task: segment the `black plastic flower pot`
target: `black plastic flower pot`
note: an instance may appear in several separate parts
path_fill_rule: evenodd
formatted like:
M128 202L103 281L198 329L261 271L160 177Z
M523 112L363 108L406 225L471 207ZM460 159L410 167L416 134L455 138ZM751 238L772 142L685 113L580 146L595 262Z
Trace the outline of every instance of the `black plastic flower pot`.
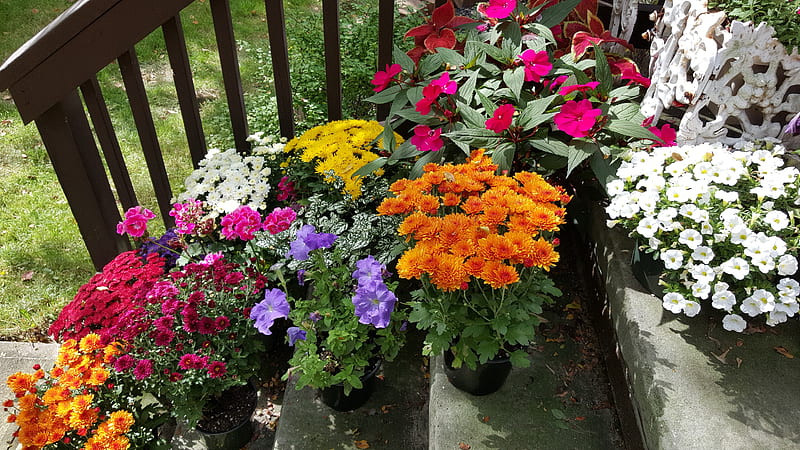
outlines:
M223 393L212 409L214 414L226 417L224 425L204 426L204 418L196 427L197 431L203 436L207 449L212 450L239 450L245 446L251 441L254 431L251 419L257 405L257 391L253 383L240 386L235 386ZM225 429L217 429L221 427Z
M344 387L341 383L330 386L326 388L319 389L320 397L323 403L336 411L344 412L354 410L362 406L368 401L375 389L375 379L381 364L381 360L375 360L364 375L360 379L363 385L362 389L352 389L349 395L345 395L344 391Z
M512 366L509 357L500 357L490 360L485 363L478 363L474 371L465 365L459 368L453 368L452 364L454 357L451 352L447 351L444 354L444 368L449 382L455 387L463 391L476 396L487 395L495 392L503 386L511 370Z

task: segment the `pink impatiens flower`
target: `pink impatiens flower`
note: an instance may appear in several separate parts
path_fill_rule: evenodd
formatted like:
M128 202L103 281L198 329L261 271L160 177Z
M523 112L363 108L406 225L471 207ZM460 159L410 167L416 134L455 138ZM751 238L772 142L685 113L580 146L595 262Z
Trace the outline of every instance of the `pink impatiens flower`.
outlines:
M558 94L564 96L572 92L578 91L579 92L584 93L588 91L596 89L600 83L595 81L584 84L580 84L565 86L563 86L559 89Z
M547 75L551 70L553 66L547 51L541 51L537 52L531 49L527 49L517 57L524 63L525 81L530 81L539 82L542 76Z
M270 232L272 235L287 230L296 218L296 212L291 208L287 207L285 208L276 208L268 215L263 224L263 229Z
M567 101L562 105L561 110L552 118L558 129L574 137L583 137L588 136L590 130L594 127L597 118L601 113L601 109L593 108L591 103L587 98L579 101Z
M116 232L121 235L128 233L127 234L133 237L142 237L147 230L147 222L156 217L152 211L141 206L136 206L126 210L123 221L117 224Z
M438 151L443 146L443 142L440 137L442 129L438 128L433 130L429 127L424 125L417 125L414 129L414 135L410 140L411 144L415 146L420 151Z
M415 105L416 111L423 115L426 115L430 113L431 106L437 101L439 95L444 94L450 95L455 93L457 90L457 82L450 80L449 72L445 72L437 79L432 81L422 89L423 98L418 101Z
M370 82L376 86L372 91L379 92L387 88L390 83L394 80L394 77L402 72L402 67L398 64L387 65L385 71L379 71L375 73L374 77Z
M676 130L672 128L670 124L664 124L660 129L654 126L647 129L657 136L661 141L654 141L653 146L656 147L665 146L667 147L676 145L677 134Z
M254 237L254 232L260 230L262 226L260 214L247 205L242 205L232 212L223 217L220 223L222 226L221 234L227 239L232 240L238 238L244 240L252 240Z
M514 106L510 104L502 104L494 112L493 116L485 121L486 128L497 133L501 133L509 128L512 122L514 114L516 110Z
M430 85L435 86L441 87L441 92L445 94L451 95L456 93L457 89L457 83L451 80L449 72L444 72L438 79L431 81Z
M517 5L516 0L490 0L484 12L487 17L493 19L502 19L508 17L513 12Z

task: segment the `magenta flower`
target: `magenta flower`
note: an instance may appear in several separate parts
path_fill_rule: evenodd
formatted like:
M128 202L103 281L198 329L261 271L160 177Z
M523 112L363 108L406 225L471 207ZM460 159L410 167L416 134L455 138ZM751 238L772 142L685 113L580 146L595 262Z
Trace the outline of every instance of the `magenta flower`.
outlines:
M514 106L510 104L502 104L494 112L492 117L485 121L486 128L496 133L501 133L509 128L512 122L514 113L516 110Z
M654 126L647 129L657 136L661 141L654 141L653 146L656 147L665 146L667 147L676 145L677 132L672 128L670 124L664 124L660 129Z
M229 318L225 316L219 316L215 319L214 324L214 326L217 332L221 331L227 328L231 325L231 322Z
M594 126L597 118L601 114L601 110L596 108L592 108L592 104L587 98L579 101L567 101L562 105L561 110L553 116L553 120L558 129L574 137L585 137Z
M232 212L223 217L220 223L222 226L221 234L227 239L232 240L238 238L244 240L252 240L254 237L254 232L259 230L262 226L260 214L247 205L242 205Z
M124 372L134 367L136 360L131 355L127 354L123 354L117 358L114 362L114 369L118 372Z
M143 359L138 361L133 371L134 377L138 380L142 380L148 378L153 372L153 364L152 360L148 359Z
M183 355L179 361L178 365L181 369L185 370L198 369L203 369L207 367L208 363L208 357L204 357L193 353L189 353Z
M579 92L584 93L588 91L596 89L600 83L595 81L584 84L579 84L567 86L563 86L559 89L558 94L564 96L572 92L578 91Z
M207 372L210 378L214 379L215 378L219 378L223 376L227 373L226 364L221 361L214 361L209 364L207 368Z
M443 142L440 137L442 129L438 128L433 130L429 127L424 125L417 125L414 129L414 136L410 138L410 142L420 151L438 151L443 146Z
M175 218L176 232L180 234L189 234L193 233L205 214L202 208L202 201L191 198L184 203L174 203L172 209L169 213L169 215Z
M266 218L263 224L263 229L270 232L272 235L287 230L296 218L296 212L291 208L287 207L285 208L275 208Z
M484 12L485 15L489 18L498 19L502 19L507 17L513 12L517 5L515 0L490 0Z
M224 258L224 255L220 252L216 252L212 253L209 253L205 255L203 261L199 263L201 265L210 266L217 262L218 261Z
M539 82L542 76L547 75L551 70L553 66L547 51L537 51L529 49L517 56L524 64L525 81L530 81Z
M379 92L387 88L389 84L393 81L394 77L402 72L402 67L398 64L387 65L385 71L379 71L375 73L374 77L370 82L376 86L372 91Z
M457 83L451 80L449 72L444 72L438 79L431 81L430 86L437 86L441 88L441 93L451 95L456 93L457 89Z
M147 230L147 222L156 217L152 211L141 206L136 206L127 210L124 215L124 220L117 225L116 232L121 235L128 233L127 234L133 237L140 237L144 235Z
M274 288L265 292L264 300L253 306L249 317L254 321L254 325L262 334L271 335L271 327L277 318L287 318L289 314L290 308L286 298L286 294L279 289Z
M281 192L276 195L276 200L281 201L293 200L296 198L297 194L294 188L294 182L289 180L287 176L281 178L278 184L278 188Z

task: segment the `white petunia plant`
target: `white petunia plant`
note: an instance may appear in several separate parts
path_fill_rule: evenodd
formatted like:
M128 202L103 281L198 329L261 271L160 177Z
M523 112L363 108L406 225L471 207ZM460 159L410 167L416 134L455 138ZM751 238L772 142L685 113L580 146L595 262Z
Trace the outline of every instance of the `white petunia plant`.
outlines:
M210 213L210 217L216 217L230 213L241 205L247 205L254 209L264 211L267 207L267 197L270 191L270 177L273 173L274 159L282 153L285 144L261 133L257 133L247 138L255 145L249 154L244 155L233 149L223 151L213 148L209 150L197 169L192 172L185 180L185 190L176 198L180 203L192 199L202 200Z
M798 264L796 254L800 241L799 206L800 173L797 168L787 165L783 147L773 142L745 143L732 148L717 144L704 144L676 147L658 147L648 151L634 151L627 156L617 171L618 178L606 184L610 202L606 209L609 226L622 225L639 241L642 250L661 260L665 269L658 283L663 286L663 305L666 310L692 317L700 311L702 302L727 313L722 320L725 330L741 332L745 330L749 319L764 316L767 325L774 326L795 316L799 309L800 284L796 279Z

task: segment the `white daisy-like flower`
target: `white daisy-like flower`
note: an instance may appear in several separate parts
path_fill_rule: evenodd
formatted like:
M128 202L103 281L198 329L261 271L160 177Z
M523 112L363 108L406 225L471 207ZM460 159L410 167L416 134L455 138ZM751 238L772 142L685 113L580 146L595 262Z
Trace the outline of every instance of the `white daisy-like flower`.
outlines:
M747 325L746 321L738 314L728 314L723 319L723 329L730 331L742 332L746 329Z
M670 292L665 294L663 298L663 307L668 310L676 314L682 312L686 304L685 298L680 293Z

